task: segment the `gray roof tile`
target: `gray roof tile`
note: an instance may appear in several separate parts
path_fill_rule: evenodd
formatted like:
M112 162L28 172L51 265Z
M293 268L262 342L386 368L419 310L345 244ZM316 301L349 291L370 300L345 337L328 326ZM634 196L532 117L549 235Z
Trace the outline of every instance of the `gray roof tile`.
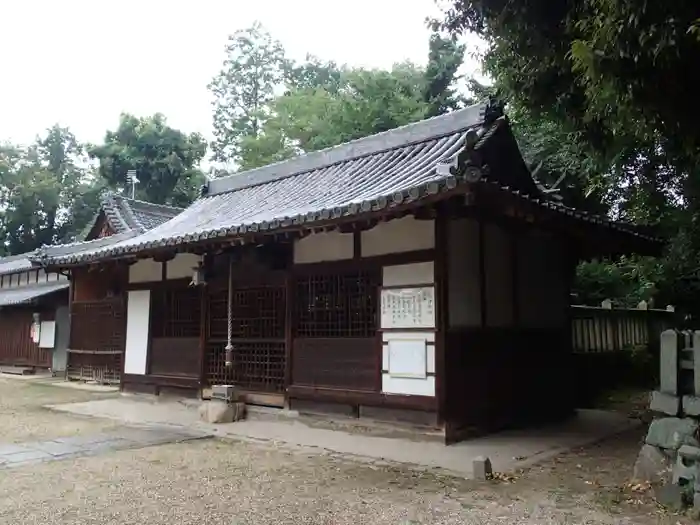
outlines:
M25 271L32 268L32 264L30 258L36 252L29 252L27 253L0 258L0 275L2 275Z
M151 249L229 237L356 215L419 200L439 192L451 190L459 184L473 183L471 165L484 183L499 183L522 197L544 203L547 199L540 193L534 181L504 181L488 180L488 174L480 172L479 150L507 121L497 115L484 120L485 105L479 105L338 146L246 172L210 181L207 193L179 215L147 232L111 245L71 254L49 256L52 264L72 264L131 254ZM551 209L588 220L586 214L552 203Z
M31 303L34 300L44 296L69 289L69 282L64 281L62 282L44 283L40 284L0 290L0 307Z

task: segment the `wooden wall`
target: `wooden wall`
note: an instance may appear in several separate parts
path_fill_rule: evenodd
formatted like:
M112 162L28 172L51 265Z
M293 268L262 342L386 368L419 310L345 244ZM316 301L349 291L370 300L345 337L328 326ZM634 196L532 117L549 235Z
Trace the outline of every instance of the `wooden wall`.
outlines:
M561 417L573 411L573 399L568 291L574 266L564 242L556 236L533 230L469 218L449 221L447 259L449 311L447 315L445 342L445 389L443 411L447 442L453 442L468 436L504 428L536 423Z
M4 308L0 317L0 364L10 366L21 366L47 368L51 368L52 350L39 348L38 344L33 342L31 336L31 329L33 322L33 313L41 310L22 307ZM41 311L42 320L52 320L51 309Z

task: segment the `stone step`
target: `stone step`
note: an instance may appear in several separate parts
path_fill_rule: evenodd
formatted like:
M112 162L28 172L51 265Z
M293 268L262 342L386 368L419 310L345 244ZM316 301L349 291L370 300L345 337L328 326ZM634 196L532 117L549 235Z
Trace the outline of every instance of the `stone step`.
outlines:
M0 366L0 373L15 375L31 375L35 374L35 369L32 367L7 366Z

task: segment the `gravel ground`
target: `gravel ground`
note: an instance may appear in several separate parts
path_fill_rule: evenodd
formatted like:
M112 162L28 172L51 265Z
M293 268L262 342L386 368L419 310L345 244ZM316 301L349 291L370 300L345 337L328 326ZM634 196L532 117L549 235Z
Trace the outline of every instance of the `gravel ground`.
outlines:
M412 524L538 525L557 524L631 524L640 525L685 523L683 518L659 511L648 491L626 485L642 432L620 436L598 446L574 452L542 466L511 476L499 476L487 483L470 482L432 473L418 473L405 468L360 463L330 454L322 455L258 443L208 440L108 453L102 456L51 462L0 471L0 524L30 524L144 524L154 525L189 524L351 524L355 525ZM0 379L0 428L7 434L7 421L17 422L22 430L13 436L63 433L73 429L84 433L102 430L109 422L77 418L64 413L50 413L39 408L42 403L95 398L95 394L11 381L10 389Z
M96 394L92 392L57 387L24 379L0 378L0 443L15 443L94 433L116 427L118 423L113 421L87 418L71 417L42 408L45 404L77 402L104 397L106 394Z
M479 484L433 474L356 463L339 458L270 448L259 444L208 440L112 453L98 457L41 464L18 469L0 471L0 523L7 524L174 524L373 524L510 524L535 525L558 524L628 524L678 523L678 518L661 514L646 504L626 504L600 499L599 487L594 486L586 493L560 484L561 464L554 464L526 474L510 483L504 481ZM590 465L581 465L583 473Z

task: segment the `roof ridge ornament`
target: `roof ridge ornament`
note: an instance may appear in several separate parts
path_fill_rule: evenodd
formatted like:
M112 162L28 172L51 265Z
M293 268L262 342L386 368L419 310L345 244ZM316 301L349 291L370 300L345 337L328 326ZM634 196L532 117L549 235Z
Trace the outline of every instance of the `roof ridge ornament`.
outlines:
M505 116L505 103L501 100L491 95L485 105L483 112L483 121L485 126L490 126L498 119Z

